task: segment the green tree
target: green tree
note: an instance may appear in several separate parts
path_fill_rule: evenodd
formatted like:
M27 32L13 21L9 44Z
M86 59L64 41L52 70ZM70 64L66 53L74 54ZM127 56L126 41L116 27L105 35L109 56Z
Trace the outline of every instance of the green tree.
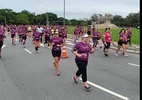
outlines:
M127 17L126 15L126 20L127 26L135 27L140 26L140 13L139 12L137 13L130 13Z
M24 25L29 24L28 16L25 14L18 14L16 17L16 22L14 23L19 24L23 24Z
M70 21L71 25L76 26L78 25L78 20L74 19L71 19Z

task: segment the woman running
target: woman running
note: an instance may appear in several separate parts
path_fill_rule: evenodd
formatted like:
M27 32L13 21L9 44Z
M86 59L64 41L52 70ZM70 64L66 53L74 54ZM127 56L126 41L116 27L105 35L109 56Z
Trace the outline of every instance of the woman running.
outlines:
M59 76L60 74L59 67L59 63L61 55L61 47L63 47L64 46L63 39L60 37L59 36L57 32L56 33L55 32L53 36L50 40L50 44L52 45L52 51L51 49L52 55L54 59L53 63L56 69L56 75Z
M106 57L109 56L108 53L111 43L114 45L113 41L112 40L111 31L110 33L110 28L105 28L105 31L103 35L103 39L104 47L104 51L103 49L104 54Z
M15 45L16 40L16 34L17 30L16 32L16 27L13 26L10 33L11 33L12 43L12 45L13 43L15 47L16 43Z
M125 29L123 28L122 28L119 33L119 37L117 49L115 53L115 56L118 56L118 50L119 52L122 46L123 38L123 34L125 33Z
M33 42L34 40L36 55L38 52L37 51L40 47L40 41L41 35L36 28L33 33Z
M50 35L51 33L50 28L47 27L44 31L44 37L45 41L44 44L48 43L46 44L48 44L48 48L50 48L50 42L49 44L50 40Z
M73 53L76 55L75 60L76 64L78 68L78 70L74 76L72 77L75 83L77 83L77 79L81 74L82 76L82 80L84 84L84 89L86 90L90 90L90 87L87 82L87 67L89 55L89 51L91 54L93 53L95 49L92 47L94 46L92 46L88 43L89 39L89 35L87 33L83 35L82 36L82 41L75 44L75 46L73 48Z

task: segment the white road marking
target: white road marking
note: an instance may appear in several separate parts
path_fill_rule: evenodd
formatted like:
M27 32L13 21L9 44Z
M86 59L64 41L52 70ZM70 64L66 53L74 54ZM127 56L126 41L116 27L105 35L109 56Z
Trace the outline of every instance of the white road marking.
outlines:
M118 97L124 100L128 100L130 99L126 97L114 92L100 86L89 81L87 81L88 83L89 84L93 86L106 92ZM81 78L78 79L83 80Z
M127 63L130 65L137 66L139 67L140 65L135 64L131 63Z
M33 53L28 50L29 49L24 49L29 53L31 54Z
M3 45L2 48L6 47L6 45Z

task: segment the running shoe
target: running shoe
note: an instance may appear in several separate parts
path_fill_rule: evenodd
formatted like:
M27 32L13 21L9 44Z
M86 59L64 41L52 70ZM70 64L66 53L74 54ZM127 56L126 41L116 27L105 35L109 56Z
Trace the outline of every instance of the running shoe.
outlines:
M128 57L128 55L126 54L124 54L124 57Z
M56 74L58 76L60 76L60 72L58 70Z
M84 89L88 91L89 89L90 91L90 87L88 86L84 86Z
M109 55L105 53L104 54L107 58Z
M54 66L55 68L55 62L53 60L52 63Z
M116 54L115 52L115 56L118 56L117 52Z
M74 75L72 78L75 83L79 83L77 81L77 79L75 79Z

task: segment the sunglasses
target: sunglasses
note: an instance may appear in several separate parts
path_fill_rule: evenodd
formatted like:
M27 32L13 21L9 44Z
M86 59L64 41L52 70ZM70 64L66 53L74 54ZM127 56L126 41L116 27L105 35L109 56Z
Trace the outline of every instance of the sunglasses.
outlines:
M54 34L57 35L59 34Z

